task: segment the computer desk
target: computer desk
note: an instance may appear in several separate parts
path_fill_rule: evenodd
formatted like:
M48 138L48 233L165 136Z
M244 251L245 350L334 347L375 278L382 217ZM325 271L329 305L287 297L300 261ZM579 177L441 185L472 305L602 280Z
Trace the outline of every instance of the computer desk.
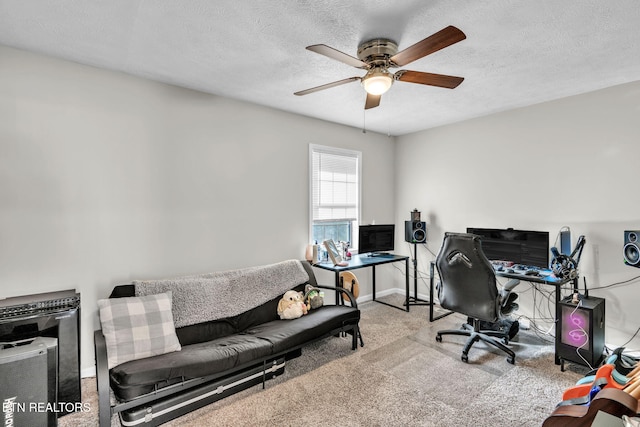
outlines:
M555 287L555 324L561 316L561 290L564 285L571 283L573 292L578 292L578 275L574 278L565 278L561 279L554 276L552 274L535 276L533 275L527 275L517 270L512 273L495 270L496 277L501 277L526 281L539 284L550 285ZM429 316L430 322L440 319L454 312L448 312L434 317L433 303L434 299L434 281L436 269L435 266L435 261L430 261L430 299ZM555 364L560 366L561 362L557 350L561 337L557 330L555 336ZM550 270L540 270L543 272L550 273Z
M357 254L346 262L350 263L346 266L336 266L329 262L318 263L312 266L334 272L335 274L335 287L341 287L340 278L340 273L346 271L359 269L368 267L372 267L372 282L373 300L379 303L395 308L408 311L410 306L409 297L409 257L392 254L381 254L373 256L369 256L365 254ZM399 307L384 301L376 300L376 266L404 261L405 265L405 280L406 288L405 307Z

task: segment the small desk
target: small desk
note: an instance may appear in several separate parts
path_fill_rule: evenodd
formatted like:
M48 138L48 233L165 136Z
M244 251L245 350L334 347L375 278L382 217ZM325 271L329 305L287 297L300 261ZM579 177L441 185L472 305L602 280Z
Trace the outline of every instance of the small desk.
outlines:
M555 322L557 327L557 322L561 315L561 305L560 307L562 285L572 282L572 292L578 292L578 277L571 279L570 278L560 279L552 275L547 276L541 275L540 276L528 275L516 272L512 273L508 273L505 271L495 271L496 277L502 277L516 279L533 283L543 284L555 286ZM453 312L447 312L435 318L433 311L434 289L435 261L431 261L430 266L430 299L429 318L431 322L443 318ZM561 362L557 350L561 337L556 329L555 338L555 364L560 366Z
M359 254L354 256L348 262L349 266L335 266L331 263L319 263L312 266L334 272L335 274L335 286L340 288L340 273L344 271L354 270L368 267L372 267L372 278L373 300L397 309L409 311L409 257L391 254L384 254L373 256L368 256L364 254ZM405 280L406 288L405 307L399 307L383 301L376 300L376 266L386 264L397 262L405 261Z

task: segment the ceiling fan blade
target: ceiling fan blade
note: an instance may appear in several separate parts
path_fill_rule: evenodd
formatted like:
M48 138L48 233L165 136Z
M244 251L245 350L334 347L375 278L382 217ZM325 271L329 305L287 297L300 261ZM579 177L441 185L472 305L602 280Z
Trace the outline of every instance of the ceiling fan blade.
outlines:
M456 43L465 39L466 35L460 30L453 26L449 26L405 49L391 57L390 60L398 66L403 66L423 57Z
M322 44L307 46L306 49L320 54L339 61L357 68L368 69L369 65L363 61L357 58L351 56L326 45Z
M375 107L379 106L381 98L381 95L374 95L367 93L367 96L365 104L365 109L375 108Z
M394 74L395 79L404 82L415 83L452 89L461 84L464 78L460 77L429 73L406 70L400 70Z
M351 77L346 79L345 79L326 84L308 89L296 92L293 94L300 96L330 88L362 79L359 77Z

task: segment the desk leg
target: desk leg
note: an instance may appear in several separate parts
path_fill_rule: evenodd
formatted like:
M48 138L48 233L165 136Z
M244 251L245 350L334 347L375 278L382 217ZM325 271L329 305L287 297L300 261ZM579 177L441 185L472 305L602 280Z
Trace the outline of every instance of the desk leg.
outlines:
M561 365L561 361L558 352L558 348L561 341L560 332L558 325L561 317L561 308L560 304L561 298L561 289L562 285L556 285L555 298L555 317L554 321L555 345L554 353L555 357L555 365Z
M405 307L401 307L384 301L376 299L376 264L370 264L372 271L372 299L377 302L404 311L409 312L409 291L410 293L409 284L409 275L407 274L405 276ZM392 262L400 261L403 259L405 260L405 268L408 273L409 264L408 256L407 258L402 258L396 259ZM384 262L385 265L388 262Z
M409 312L410 310L410 306L409 302L410 296L409 291L410 293L409 286L409 260L408 257L405 261L405 287L406 285L405 301L406 311Z
M373 265L372 268L372 283L373 297L373 301L376 301L376 272L375 265Z
M341 304L343 297L342 293L337 290L335 292L335 297L336 305ZM340 278L340 274L337 270L335 273L335 285L336 289L340 287L341 287Z

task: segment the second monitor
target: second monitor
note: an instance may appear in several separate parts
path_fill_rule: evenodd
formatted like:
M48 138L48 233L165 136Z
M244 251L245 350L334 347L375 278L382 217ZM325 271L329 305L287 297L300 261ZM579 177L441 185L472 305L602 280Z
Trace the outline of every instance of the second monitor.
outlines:
M541 231L529 231L509 229L467 228L467 233L471 233L480 236L482 244L482 248L487 258L492 261L497 260L510 261L516 264L545 268L549 268L549 233Z
M373 225L359 225L359 254L365 254L369 253L374 256L384 252L393 251L394 249L395 231L395 224L377 224Z

